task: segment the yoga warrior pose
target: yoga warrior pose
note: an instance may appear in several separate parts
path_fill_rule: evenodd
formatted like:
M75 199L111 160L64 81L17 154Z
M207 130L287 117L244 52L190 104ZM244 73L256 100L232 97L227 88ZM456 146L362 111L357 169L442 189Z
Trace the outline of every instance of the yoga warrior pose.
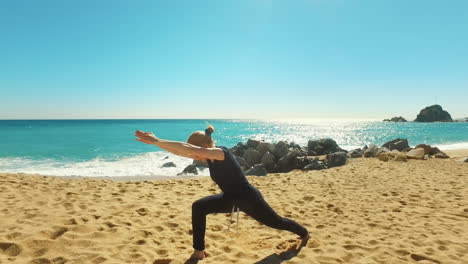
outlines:
M204 240L206 225L206 215L213 213L226 213L231 212L234 206L252 217L262 223L273 228L290 231L300 236L304 243L309 237L308 231L304 227L289 219L279 216L268 204L257 189L247 181L241 170L240 166L235 157L225 146L215 146L214 141L211 135L214 131L214 127L210 125L205 131L197 131L191 134L187 141L188 143L160 139L150 132L144 132L137 130L135 136L138 137L136 140L149 144L155 145L177 155L209 163L208 164L210 176L223 192L221 193L205 197L194 202L192 206L192 218L193 244L194 252L190 258L200 260L206 257Z

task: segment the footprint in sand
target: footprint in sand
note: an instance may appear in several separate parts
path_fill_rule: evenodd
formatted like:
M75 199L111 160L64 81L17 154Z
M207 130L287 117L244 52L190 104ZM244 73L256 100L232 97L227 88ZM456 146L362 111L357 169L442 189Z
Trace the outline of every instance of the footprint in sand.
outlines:
M168 264L172 262L172 260L170 259L158 259L154 261L153 264Z
M28 263L32 264L50 264L52 263L49 259L45 258L36 258L38 259L34 259Z
M410 256L413 260L418 261L427 261L437 263L442 263L438 261L434 259L433 259L420 255L412 253L411 255L410 253Z
M68 228L59 226L58 226L51 228L53 229L52 231L48 230L46 231L42 231L42 233L46 235L48 238L52 239L56 239L61 236L68 231Z
M20 254L21 254L22 250L20 246L14 243L10 243L0 242L0 249L2 252L2 253L12 257L17 256Z

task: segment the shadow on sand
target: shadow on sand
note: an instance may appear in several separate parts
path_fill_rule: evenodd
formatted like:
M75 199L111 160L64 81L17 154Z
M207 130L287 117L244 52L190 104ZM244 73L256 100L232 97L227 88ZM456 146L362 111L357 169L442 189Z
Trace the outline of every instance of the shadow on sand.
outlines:
M299 246L295 248L291 248L279 254L274 254L270 255L259 261L254 263L255 264L278 264L291 259L296 256L297 256L304 246L306 246L309 239L303 241L302 242Z
M279 264L283 262L291 259L296 256L297 256L304 246L306 246L309 239L302 241L300 245L299 246L295 248L291 248L279 254L273 253L275 254L270 255L259 261L254 263L255 264ZM189 259L183 264L196 264L200 261L199 260Z

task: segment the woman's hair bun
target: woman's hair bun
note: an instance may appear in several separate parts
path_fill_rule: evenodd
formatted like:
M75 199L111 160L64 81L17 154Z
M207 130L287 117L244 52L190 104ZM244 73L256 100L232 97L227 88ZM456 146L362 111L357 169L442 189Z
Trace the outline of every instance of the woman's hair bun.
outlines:
M205 130L205 134L209 136L213 133L214 133L215 129L214 128L211 124L208 124L208 126Z

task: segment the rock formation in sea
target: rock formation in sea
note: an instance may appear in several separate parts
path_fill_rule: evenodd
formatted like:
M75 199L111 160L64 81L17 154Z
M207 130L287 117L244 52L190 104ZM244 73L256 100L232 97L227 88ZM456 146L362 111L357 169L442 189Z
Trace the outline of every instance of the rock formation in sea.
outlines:
M420 112L415 120L415 122L453 122L453 120L451 116L447 111L443 110L441 106L439 105L433 105L423 108Z
M385 119L382 121L387 122L406 122L408 121L404 118L400 116L396 117L394 117L390 119Z

